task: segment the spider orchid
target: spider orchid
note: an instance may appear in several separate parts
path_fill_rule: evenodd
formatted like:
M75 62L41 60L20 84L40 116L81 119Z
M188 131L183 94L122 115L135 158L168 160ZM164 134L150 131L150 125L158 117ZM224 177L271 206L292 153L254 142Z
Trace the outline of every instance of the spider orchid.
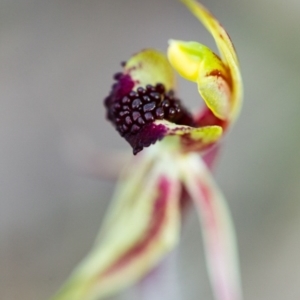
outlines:
M214 38L220 52L219 56L203 45L196 42L170 41L167 56L153 49L146 49L134 55L126 62L122 63L123 71L114 75L115 82L109 95L105 100L107 116L121 136L125 138L132 147L135 156L121 176L110 208L94 246L90 253L77 268L67 282L53 299L58 300L103 299L138 281L160 263L165 256L179 243L183 195L188 194L198 212L203 233L207 265L215 299L220 300L242 300L235 236L229 212L225 200L210 174L208 160L213 160L220 140L233 123L238 115L242 99L242 85L238 62L234 48L227 33L217 20L200 4L193 0L181 0L188 8L204 25ZM192 116L175 94L175 80L174 69L184 78L197 84L198 90L206 105L201 111Z

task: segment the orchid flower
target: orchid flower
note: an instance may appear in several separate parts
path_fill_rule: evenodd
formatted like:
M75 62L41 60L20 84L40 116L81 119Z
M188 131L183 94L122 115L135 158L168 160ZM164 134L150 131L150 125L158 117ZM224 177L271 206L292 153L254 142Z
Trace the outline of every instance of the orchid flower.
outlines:
M136 155L122 174L115 192L110 210L107 215L95 244L90 253L76 269L70 278L53 299L58 300L85 300L105 298L138 281L159 264L162 260L179 242L182 210L182 200L184 192L190 197L198 213L203 233L207 266L214 294L216 300L238 300L242 299L235 235L229 211L223 196L211 175L208 160L213 160L221 138L234 122L240 110L242 99L242 84L237 57L229 36L217 20L200 4L193 0L181 0L187 7L203 24L212 35L220 52L220 57L207 47L196 42L170 40L167 55L153 49L147 49L135 54L122 64L123 71L114 75L115 82L109 95L105 100L108 118L122 137L128 141ZM192 115L177 97L174 70L184 78L196 83L199 93L206 104L202 110Z

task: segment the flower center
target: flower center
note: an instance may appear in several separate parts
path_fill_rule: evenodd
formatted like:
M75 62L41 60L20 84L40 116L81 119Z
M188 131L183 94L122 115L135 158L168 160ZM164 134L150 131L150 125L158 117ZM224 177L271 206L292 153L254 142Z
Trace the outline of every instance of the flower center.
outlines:
M194 126L194 122L192 116L182 104L180 100L174 96L174 92L172 90L167 92L163 84L158 83L154 86L148 85L145 87L139 87L134 91L134 83L129 75L125 75L121 73L118 73L113 76L116 81L113 85L110 94L106 97L104 102L107 110L107 117L113 124L119 133L128 141L132 140L132 135L136 135L146 126L152 123L156 120L160 120L164 119L176 124Z

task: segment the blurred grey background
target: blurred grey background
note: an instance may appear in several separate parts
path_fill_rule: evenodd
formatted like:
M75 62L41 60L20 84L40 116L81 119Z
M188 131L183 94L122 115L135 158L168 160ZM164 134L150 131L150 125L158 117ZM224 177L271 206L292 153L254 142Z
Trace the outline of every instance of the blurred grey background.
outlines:
M119 150L129 151L129 147L106 120L102 100L110 89L112 74L119 70L119 62L145 47L153 47L166 51L168 38L196 40L216 49L212 38L177 0L108 0L88 1L66 0L52 1L0 0L0 197L0 300L35 300L46 299L53 293L90 248L96 235L113 191L114 181L100 179L108 152ZM299 123L300 103L299 99L300 51L299 27L300 2L296 0L202 0L204 4L214 13L229 32L239 54L245 88L245 102L240 119L227 138L215 174L231 208L238 235L245 300L300 299L300 196ZM176 255L177 299L213 299L204 264L201 235L196 214L191 210L183 229L182 241ZM190 107L200 106L195 85L179 80L180 95ZM113 299L139 299L132 289ZM172 287L173 274L164 277L166 285Z

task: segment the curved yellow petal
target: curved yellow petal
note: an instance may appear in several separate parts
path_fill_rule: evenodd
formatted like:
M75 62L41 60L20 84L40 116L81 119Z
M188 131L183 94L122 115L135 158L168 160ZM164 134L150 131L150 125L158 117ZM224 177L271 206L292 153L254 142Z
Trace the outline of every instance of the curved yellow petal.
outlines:
M196 42L188 42L172 40L169 41L168 56L170 62L180 75L186 79L197 82L199 92L208 107L214 114L214 115L223 120L228 118L230 113L230 104L231 96L230 79L227 68L218 56L207 47Z
M171 64L181 76L192 81L197 82L200 95L202 96L208 107L213 113L217 117L222 120L228 120L228 123L232 123L238 115L242 102L242 83L238 61L233 45L227 33L217 20L200 4L194 0L181 0L190 10L204 25L213 36L221 54L221 59L207 47L201 44L194 42L187 42L171 40L168 49L168 57Z
M230 121L233 122L237 116L240 110L242 103L243 92L242 81L237 56L233 45L228 34L216 18L201 4L194 0L181 0L187 7L203 24L212 35L216 43L221 54L222 59L225 65L227 66L231 76L231 86L232 94L231 96Z

